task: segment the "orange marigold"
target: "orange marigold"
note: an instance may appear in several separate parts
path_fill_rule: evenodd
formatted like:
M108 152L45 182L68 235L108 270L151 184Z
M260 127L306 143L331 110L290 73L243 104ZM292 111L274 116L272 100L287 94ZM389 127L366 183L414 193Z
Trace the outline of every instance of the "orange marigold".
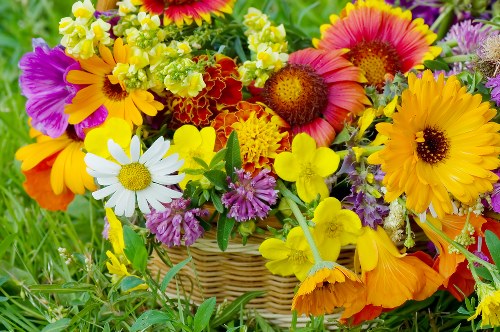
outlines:
M270 109L260 104L255 104L243 101L237 104L234 111L227 110L219 114L212 122L211 126L215 128L216 132L216 151L224 147L230 134L234 130L237 132L240 145L242 163L245 170L252 173L259 169L272 165L276 156L280 153L290 149L290 136L288 131L288 127L284 120L276 114Z

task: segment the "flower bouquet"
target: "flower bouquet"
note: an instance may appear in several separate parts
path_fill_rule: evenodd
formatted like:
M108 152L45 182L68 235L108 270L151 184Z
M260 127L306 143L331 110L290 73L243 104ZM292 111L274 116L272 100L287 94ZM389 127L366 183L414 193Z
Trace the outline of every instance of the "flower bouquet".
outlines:
M500 44L498 4L487 1L456 5L439 2L363 0L349 2L320 27L316 39L287 22L276 22L261 10L230 0L144 0L98 1L96 10L90 0L74 2L71 15L59 21L60 44L52 48L41 39L33 39L33 51L20 58L20 81L34 143L20 148L16 155L25 178L25 191L48 211L66 210L78 194L103 202L104 234L111 244L106 265L111 280L126 292L145 290L179 295L179 285L184 286L198 305L207 296L232 299L248 291L268 291L252 293L254 308L283 325L296 324L297 316L316 317L337 312L336 318L350 326L362 324L411 301L424 301L441 289L467 304L463 311L473 320L481 316L481 327L500 326L500 252L499 195L500 139L497 108L500 104ZM161 287L156 290L152 271L163 270ZM478 305L468 299L476 290ZM178 271L177 283L169 282ZM278 1L282 10L289 5Z

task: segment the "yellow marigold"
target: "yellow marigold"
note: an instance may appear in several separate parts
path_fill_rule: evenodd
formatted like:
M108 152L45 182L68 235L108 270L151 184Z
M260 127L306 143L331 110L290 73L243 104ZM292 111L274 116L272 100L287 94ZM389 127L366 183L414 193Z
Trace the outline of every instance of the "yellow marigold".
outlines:
M477 288L477 292L479 297L479 303L476 309L475 314L471 316L468 320L476 319L481 314L482 320L481 327L489 326L494 327L500 326L500 290L496 289L492 286L484 283L480 283Z

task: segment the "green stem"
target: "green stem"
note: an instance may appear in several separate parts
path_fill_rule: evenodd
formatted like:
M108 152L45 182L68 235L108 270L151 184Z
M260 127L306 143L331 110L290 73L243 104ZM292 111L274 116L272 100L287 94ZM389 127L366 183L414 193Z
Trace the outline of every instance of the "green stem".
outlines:
M307 222L299 208L297 204L293 200L289 198L285 198L285 199L302 229L313 254L315 262L315 264L319 263L323 261L310 231L308 227Z
M485 261L473 254L464 247L447 236L443 231L439 229L431 222L426 220L425 223L436 233L442 238L455 248L462 254L463 254L470 263L476 263L480 264L484 266L491 271L496 271L496 266ZM472 264L471 267L474 265Z
M473 60L475 56L474 54L466 54L464 55L457 55L446 57L443 58L443 62L444 61L447 63L464 62Z
M368 156L374 153L383 149L384 147L383 145L375 146L371 146L367 145L369 146L364 146L362 147L363 151L362 156ZM336 151L337 155L339 155L340 159L342 160L349 154L349 150L343 150L339 151Z
M440 40L446 33L452 21L454 14L453 10L454 10L453 6L447 6L445 9L434 22L430 28L430 30L435 31L437 34L437 40Z

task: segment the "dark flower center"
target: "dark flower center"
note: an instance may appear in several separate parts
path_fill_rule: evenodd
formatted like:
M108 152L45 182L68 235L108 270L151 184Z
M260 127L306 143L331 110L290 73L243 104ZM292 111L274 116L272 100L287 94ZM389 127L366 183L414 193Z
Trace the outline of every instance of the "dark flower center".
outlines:
M289 64L273 74L266 82L263 93L264 101L268 106L285 120L292 126L301 125L320 117L327 105L328 99L328 88L322 77L320 76L308 65Z
M388 74L393 75L400 71L402 67L399 55L394 47L390 43L379 41L362 41L354 46L346 55L347 59L352 62L355 66L360 67L363 71L369 85L374 85L378 88L382 87L385 81L385 75Z
M112 84L107 77L106 79L105 77L103 85L102 90L105 96L109 99L115 101L120 101L124 99L128 96L128 92L122 88L120 84Z
M449 151L450 146L449 141L444 132L437 128L432 127L428 127L421 131L416 134L417 149L416 149L418 157L425 162L433 165L447 158Z
M69 138L74 141L82 141L82 140L77 134L74 126L72 125L68 125L67 130L66 128L66 133Z

